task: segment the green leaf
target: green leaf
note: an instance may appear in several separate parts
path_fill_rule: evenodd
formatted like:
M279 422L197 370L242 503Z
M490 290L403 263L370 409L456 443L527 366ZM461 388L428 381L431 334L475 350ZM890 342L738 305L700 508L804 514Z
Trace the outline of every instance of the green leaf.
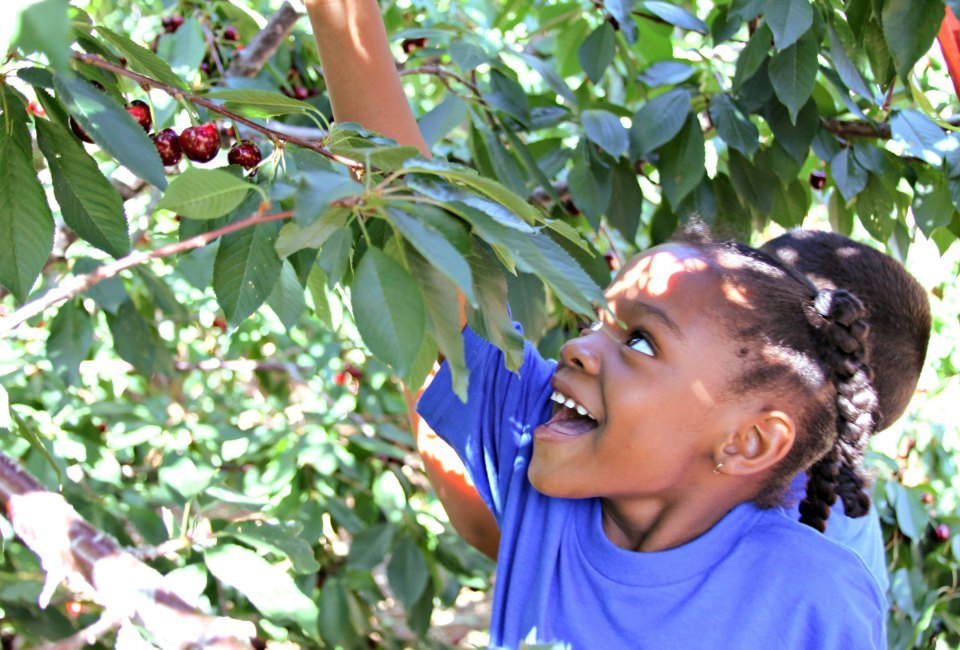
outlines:
M635 0L604 0L603 5L617 21L619 28L623 34L628 43L632 45L637 42L638 32L632 13L634 9Z
M492 57L487 55L483 48L476 44L465 39L454 41L450 44L448 51L453 62L463 71L468 72L483 64L488 63Z
M217 169L205 169L190 167L172 181L164 195L158 203L157 208L166 209L192 219L206 220L218 218L228 213L242 203L248 192L256 187L250 183L228 172Z
M387 208L387 213L391 222L401 235L427 260L457 285L471 304L476 303L472 285L472 277L469 265L464 256L446 237L443 232L432 227L429 223L444 219L453 220L450 216L430 206L412 206L399 205ZM432 213L431 220L420 218L420 214Z
M767 24L762 22L750 38L737 59L733 83L733 89L739 92L745 82L751 79L761 68L763 64L767 59L771 44L772 34Z
M297 200L294 210L296 222L303 227L309 225L322 216L326 217L331 203L340 199L356 196L363 192L363 186L348 175L324 170L312 170L304 174L296 195Z
M54 69L65 70L69 69L70 39L69 5L67 0L37 0L33 2L14 3L12 7L13 15L9 14L11 7L7 7L5 20L12 20L14 24L14 31L11 45L17 46L25 53L39 52L45 55ZM8 50L6 42L0 42L3 47L1 51L5 56Z
M751 158L759 146L759 133L757 127L747 118L729 95L724 93L712 96L709 111L719 136L731 147L739 151Z
M269 563L253 551L234 545L219 545L205 553L204 557L207 568L221 583L239 591L263 614L268 617L295 622L305 632L315 637L318 633L317 622L319 611L317 605L299 589L291 577L277 566Z
M919 492L900 485L894 485L895 497L893 501L897 524L901 531L912 540L919 541L929 521L926 507L919 498Z
M583 42L578 51L578 59L583 70L594 84L599 84L605 71L612 61L616 52L615 33L612 26L604 20Z
M629 143L627 132L616 115L606 110L592 109L583 111L581 115L581 122L588 138L612 156L617 159L626 151Z
M699 184L705 173L705 143L699 121L695 115L689 114L685 128L672 140L663 146L657 166L659 170L661 187L674 211L681 201Z
M292 570L296 573L304 574L317 572L321 567L315 558L313 548L302 538L303 526L300 522L280 522L275 524L262 521L243 521L230 524L223 532L241 541L249 544L261 550L277 553L284 556L290 560Z
M177 88L188 91L189 87L181 78L174 73L166 62L150 50L119 34L103 26L96 26L97 32L126 58L128 67L134 71Z
M112 336L115 350L120 357L132 365L140 374L149 377L155 369L156 351L151 329L132 301L128 300L117 309L116 314L106 313L107 322Z
M868 173L856 160L851 148L847 147L841 150L830 163L830 171L837 188L845 200L849 201L863 190L868 180Z
M694 31L705 35L710 31L705 23L681 7L672 3L655 0L650 0L640 3L640 7L668 23L684 30Z
M357 267L351 287L351 301L357 328L364 342L374 355L392 366L399 375L407 375L419 350L426 321L422 294L405 267L378 249L371 247L366 252Z
M303 287L301 286L296 273L289 261L284 260L279 280L267 300L268 305L288 331L296 325L299 318L306 308L306 304Z
M56 475L58 484L62 484L63 478L63 473L61 469L62 462L50 454L37 427L30 422L21 417L14 411L10 411L14 431L28 442L31 446L46 462L54 471ZM8 402L8 398L5 390L0 387L0 402ZM4 406L0 403L0 407Z
M890 120L891 135L894 140L903 143L908 153L924 160L931 165L938 166L942 164L944 155L950 145L957 145L957 140L949 137L934 121L919 111L912 109L902 109L894 112Z
M62 306L50 325L50 332L47 342L47 355L57 373L67 385L76 386L80 381L79 366L89 353L93 343L93 325L90 316L78 301L70 301Z
M629 241L634 241L641 219L641 209L644 199L633 163L621 159L611 170L610 176L611 188L611 196L606 212L607 221L615 228Z
M346 225L351 214L350 210L335 207L328 210L308 225L303 227L295 221L287 222L282 228L276 243L277 254L282 258L286 258L299 251L310 248L321 248L328 239L341 228Z
M811 198L806 184L796 178L788 185L776 184L772 208L770 215L773 221L787 229L801 226L809 208Z
M947 181L941 174L930 174L923 182L918 182L914 187L914 196L912 208L917 226L929 238L935 228L948 226L951 222L956 211Z
M874 174L869 174L866 187L860 192L856 207L857 214L868 233L878 241L887 241L891 234L897 218L897 210L895 189L889 186L884 179Z
M394 549L387 567L387 576L391 589L403 605L408 608L412 607L427 586L430 577L429 566L423 553L418 546L414 538L406 534L399 540Z
M854 213L847 205L838 191L830 192L828 203L828 216L831 226L835 231L847 236L851 235L853 228L853 221Z
M0 84L0 197L0 236L5 252L0 257L0 283L12 292L19 302L25 300L48 258L53 244L53 218L33 164L30 135L26 123L26 101L7 84Z
M574 159L573 166L568 176L568 183L573 203L592 223L596 224L601 216L608 208L612 193L612 186L608 168L603 162L591 155L584 142L578 149L579 154Z
M466 366L463 342L461 334L460 314L456 286L433 265L414 251L408 251L408 258L414 278L423 289L424 301L432 329L433 338L451 370L453 390L462 401L466 402L469 377Z
M696 68L686 63L678 61L659 61L650 65L638 76L637 80L651 87L657 87L667 85L677 85L682 83L691 77L696 72Z
M828 30L830 46L830 53L836 70L842 81L851 90L867 100L873 101L874 92L871 91L859 70L850 58L840 37L833 25L829 25Z
M386 522L373 525L360 531L354 535L347 560L347 567L362 570L370 570L382 562L386 557L393 540L395 529L391 523Z
M780 100L788 109L792 122L796 123L796 115L812 95L818 68L817 60L819 52L818 44L814 37L808 34L792 45L774 54L768 67L768 74L775 93Z
M57 74L54 81L58 96L85 132L106 152L136 175L163 190L167 184L163 165L153 143L133 117L109 96L90 84L75 77Z
M205 463L199 466L189 455L169 455L164 458L164 464L158 469L158 478L161 485L174 490L185 499L191 499L202 493L210 484L216 472L214 468Z
M467 115L467 104L455 94L447 94L440 103L420 118L418 122L421 132L428 147L431 147L457 127L462 124Z
M541 338L547 326L547 294L543 282L534 275L520 272L515 275L507 275L508 293L511 317L522 325L525 339L535 342Z
M514 327L507 309L508 300L507 285L501 269L489 248L481 242L475 240L473 251L469 259L473 274L476 294L480 305L479 309L468 309L468 321L472 329L484 338L498 347L504 354L504 361L507 368L514 371L518 370L523 360L523 339Z
M632 159L640 159L675 137L683 127L690 111L691 99L689 92L683 89L674 89L656 97L646 103L634 114L630 131L631 155Z
M766 0L765 20L772 32L775 46L778 50L782 50L792 45L811 28L813 21L813 10L810 0Z
M357 647L357 636L351 622L350 613L349 594L343 580L336 578L327 578L321 589L319 601L319 614L318 625L321 637L330 647L339 648L350 648Z
M809 150L820 124L819 113L816 103L811 100L801 109L795 120L789 115L787 109L782 105L776 102L771 102L765 113L765 117L776 139L777 143L799 163L803 162L809 154Z
M223 90L207 93L205 98L215 100L222 100L224 108L248 117L257 118L268 118L280 115L302 113L316 110L313 106L307 103L281 94L277 92L251 89L242 90Z
M38 143L47 161L51 174L54 193L65 221L69 227L87 242L118 258L131 252L128 225L124 212L123 200L117 190L101 173L97 164L86 152L73 135L60 126L46 120L36 120Z
M916 62L930 49L944 16L944 7L943 0L887 0L883 3L882 18L883 35L895 62L897 72L902 79L906 79Z
M763 215L768 215L773 205L774 189L778 185L778 180L773 172L763 167L756 166L738 152L731 150L728 163L731 180L739 196Z
M188 16L173 34L160 34L157 50L158 56L168 62L174 73L185 79L198 80L199 76L198 68L207 54L208 47L204 32L204 28L196 18ZM226 5L220 2L217 7L222 10Z
M237 325L257 310L272 292L280 277L282 265L274 247L277 234L276 223L261 223L226 235L221 239L214 267L213 287L219 304L224 311L228 324Z

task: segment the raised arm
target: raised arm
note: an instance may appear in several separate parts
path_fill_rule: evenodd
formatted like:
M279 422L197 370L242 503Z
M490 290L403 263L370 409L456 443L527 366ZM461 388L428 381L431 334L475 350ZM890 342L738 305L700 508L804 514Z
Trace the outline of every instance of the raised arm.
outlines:
M368 129L382 133L403 145L415 146L425 155L429 155L429 150L421 134L401 85L395 62L391 54L380 10L376 0L306 0L305 4L311 23L324 69L324 75L332 105L335 120L342 122L356 122Z

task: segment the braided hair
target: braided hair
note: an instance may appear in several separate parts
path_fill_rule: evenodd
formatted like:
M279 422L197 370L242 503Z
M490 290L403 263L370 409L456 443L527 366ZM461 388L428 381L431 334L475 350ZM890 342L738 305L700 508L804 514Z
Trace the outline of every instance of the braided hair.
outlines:
M868 364L868 331L863 304L850 291L827 289L818 291L805 276L766 253L735 241L711 242L700 229L686 232L682 241L699 249L718 275L725 300L721 306L723 322L736 346L743 366L726 388L730 396L750 391L772 396L790 394L798 433L788 454L778 463L754 501L763 508L781 504L791 481L801 470L808 473L807 493L800 505L801 521L823 532L832 505L841 497L848 516L861 516L869 510L868 482L861 466L866 443L876 426L877 396L871 384L872 374Z

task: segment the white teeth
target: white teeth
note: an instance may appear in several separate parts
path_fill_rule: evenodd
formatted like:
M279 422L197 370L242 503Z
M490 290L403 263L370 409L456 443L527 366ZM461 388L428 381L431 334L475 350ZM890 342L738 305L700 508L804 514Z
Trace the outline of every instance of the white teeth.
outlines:
M580 415L596 420L587 410L586 408L578 404L571 398L564 395L558 391L554 391L551 395L551 400L576 411Z

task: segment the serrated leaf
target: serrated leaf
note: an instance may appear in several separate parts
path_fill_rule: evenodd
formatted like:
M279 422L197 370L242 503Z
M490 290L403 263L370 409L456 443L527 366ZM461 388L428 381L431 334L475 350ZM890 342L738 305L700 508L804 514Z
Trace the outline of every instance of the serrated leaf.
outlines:
M793 44L811 28L813 21L813 10L810 0L766 0L765 19L773 34L775 47L779 50L785 49Z
M206 552L204 557L207 568L223 584L238 590L265 616L282 620L290 620L298 624L302 630L315 637L318 633L317 622L319 611L317 605L299 589L291 577L277 566L269 563L253 551L236 545L222 544Z
M615 32L608 22L604 21L582 43L578 51L578 59L583 70L591 81L595 84L599 83L605 71L613 60L615 53Z
M348 209L335 207L329 209L318 218L304 227L295 221L287 222L281 230L276 243L276 251L281 258L286 258L298 251L308 248L321 248L333 234L346 225L351 213Z
M442 232L431 227L427 221L418 218L420 212L431 212L431 206L416 207L411 205L408 213L405 205L387 208L387 213L391 222L399 232L420 254L458 286L469 302L475 303L476 299L473 293L472 278L469 266L464 256L445 236ZM440 220L447 216L441 212L433 217Z
M396 545L387 566L387 576L391 589L403 605L408 608L412 607L427 586L430 574L427 560L414 539L408 535L402 537Z
M774 54L771 59L768 68L770 81L776 95L787 108L792 122L796 122L796 116L811 96L815 84L818 67L817 60L819 49L817 41L808 34L790 46Z
M370 247L358 264L351 287L351 301L357 328L364 342L374 355L392 366L398 374L405 376L409 371L419 350L425 324L425 310L421 292L404 267L380 250Z
M469 259L474 279L475 290L480 308L468 310L468 320L471 328L481 336L496 346L503 352L505 365L509 369L514 371L518 370L523 360L523 339L513 326L511 319L507 310L508 298L507 285L502 271L489 247L476 240Z
M134 71L188 92L189 87L180 77L176 75L167 63L150 50L119 34L103 26L96 26L96 30L103 38L117 49L127 60L128 67Z
M630 131L631 157L635 159L642 158L675 137L683 127L690 111L691 99L689 92L683 89L674 89L647 102L634 114Z
M668 23L684 30L694 31L705 35L710 31L705 23L689 12L681 7L671 3L655 0L649 0L645 2L641 2L639 6Z
M89 353L93 342L93 326L90 316L78 301L70 301L61 307L50 325L50 332L47 342L47 355L57 373L67 385L76 386L80 381L79 366Z
M207 93L205 98L215 100L222 100L225 108L248 117L261 118L267 118L279 115L302 113L316 110L313 106L307 103L281 94L277 92L252 89L242 90L223 90Z
M213 286L219 304L224 311L228 324L237 325L253 313L262 305L273 290L280 276L282 264L274 248L277 235L276 223L261 223L226 235L221 239L214 267Z
M69 227L87 242L118 258L130 253L128 225L124 212L123 200L117 190L101 173L97 164L72 135L62 127L45 120L38 120L36 124L38 143L47 161L51 174L54 193L65 221Z
M0 239L3 243L4 254L0 256L0 284L8 288L20 302L25 300L48 258L53 244L53 217L33 165L30 136L26 122L26 101L7 84L0 84L0 187Z
M290 559L292 571L303 574L316 572L321 568L314 555L312 548L302 537L303 525L297 522L283 522L275 524L261 521L244 521L230 524L223 532L260 549L275 552L285 556Z
M627 131L620 122L619 118L609 111L598 109L590 109L582 112L581 121L584 131L589 139L615 158L619 157L627 150L629 142Z
M131 301L127 301L121 304L116 313L106 313L107 322L112 336L116 353L124 360L131 364L140 374L149 377L155 369L156 351L150 327Z
M828 25L828 30L830 46L830 53L836 70L843 83L852 91L872 102L874 94L867 85L862 75L848 55L845 47L839 35L833 25Z
M296 324L300 316L306 309L304 290L299 281L290 261L284 261L279 280L267 300L267 304L276 315L287 330L292 329Z
M217 169L205 169L190 167L172 181L156 207L166 209L192 219L207 220L221 217L240 205L250 190L255 189L254 185L227 172Z
M731 147L751 158L759 146L759 132L757 128L742 112L729 95L723 93L712 96L709 111L719 136Z
M163 190L167 184L164 168L154 144L133 117L110 97L90 84L75 77L59 74L54 79L57 95L90 138L117 161L139 177Z
M754 77L767 59L771 45L772 35L769 28L765 23L761 23L737 58L735 72L732 84L735 91L739 92L745 82Z
M705 145L703 133L696 115L689 114L687 118L686 125L675 138L662 147L657 166L660 172L660 184L667 199L674 210L684 198L699 184L705 173Z
M820 123L818 109L815 101L810 100L802 107L795 119L791 118L786 107L777 102L772 102L768 105L765 115L767 122L775 137L778 144L799 164L807 158L811 144L818 131Z
M882 12L882 21L883 35L895 62L897 72L902 79L906 79L916 62L930 49L944 16L943 0L884 0Z

